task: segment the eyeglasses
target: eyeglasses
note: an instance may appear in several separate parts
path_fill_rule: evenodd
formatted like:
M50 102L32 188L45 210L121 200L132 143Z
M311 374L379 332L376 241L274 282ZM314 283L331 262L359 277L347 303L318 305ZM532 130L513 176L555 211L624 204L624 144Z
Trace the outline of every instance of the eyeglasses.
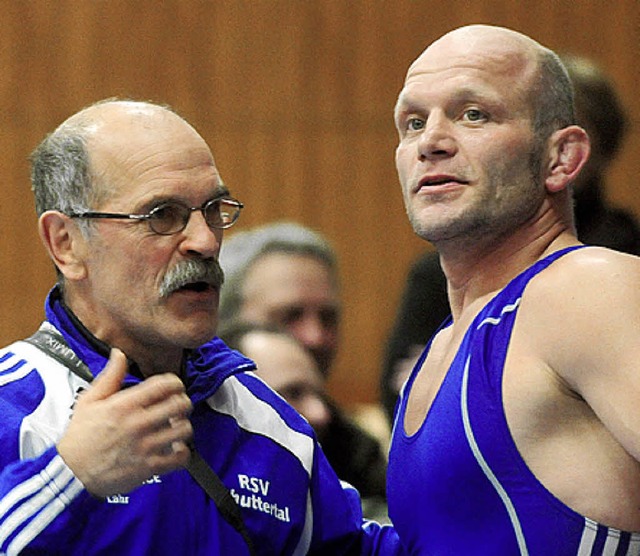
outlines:
M199 207L190 207L177 202L167 202L159 205L145 214L137 214L98 212L89 211L78 213L70 213L66 215L72 218L93 219L126 219L140 221L147 221L151 230L155 233L161 235L170 235L178 233L185 229L189 221L192 212L201 211L208 226L213 229L226 229L231 227L237 220L244 205L236 199L228 197L221 197L209 200Z

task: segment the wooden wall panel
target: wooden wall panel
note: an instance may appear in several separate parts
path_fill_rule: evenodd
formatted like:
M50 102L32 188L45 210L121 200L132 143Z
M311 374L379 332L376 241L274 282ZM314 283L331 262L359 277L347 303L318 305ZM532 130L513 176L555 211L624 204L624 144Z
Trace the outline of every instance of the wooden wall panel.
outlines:
M529 34L553 48L591 56L605 65L617 84L635 125L611 175L611 198L640 214L636 168L640 144L640 106L634 99L640 76L637 61L640 50L640 5L637 1L573 0L452 0L445 4L431 0L209 0L109 0L3 0L0 22L0 150L4 174L3 201L0 205L0 251L3 262L0 278L0 342L4 344L30 333L41 320L43 298L55 278L35 232L36 223L29 188L27 156L44 135L77 109L95 100L115 95L166 101L186 116L212 145L221 172L236 195L248 205L239 226L249 226L280 218L296 219L325 233L334 243L340 255L345 306L342 351L331 384L334 395L347 404L376 399L382 345L392 318L409 263L429 246L413 236L405 216L392 158L396 140L391 111L408 65L430 41L455 26L476 22L506 25Z

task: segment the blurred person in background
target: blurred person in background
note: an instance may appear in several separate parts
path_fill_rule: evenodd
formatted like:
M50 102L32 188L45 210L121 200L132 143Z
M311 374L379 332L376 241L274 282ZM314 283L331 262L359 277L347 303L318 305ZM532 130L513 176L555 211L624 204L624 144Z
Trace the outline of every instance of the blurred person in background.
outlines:
M234 321L219 329L219 336L227 345L253 360L256 364L256 374L296 409L309 422L316 432L321 445L331 444L330 436L333 411L330 405L325 380L310 352L289 332L281 326L251 322ZM389 522L384 497L376 496L362 498L363 511L364 515L379 522ZM350 448L345 445L344 449L348 452Z
M237 321L219 329L219 336L227 346L238 351L256 363L256 374L278 393L312 425L320 442L324 442L331 417L331 411L328 405L324 379L319 370L316 362L308 350L285 329L274 325Z
M226 240L220 254L220 262L225 272L226 280L221 292L220 318L222 325L238 320L281 326L290 332L313 356L324 379L328 377L338 349L341 305L338 270L335 252L329 242L317 232L293 222L277 222L232 234ZM331 418L321 444L328 459L339 477L355 486L364 499L385 499L386 455L377 439L358 425L327 396L326 401L331 411Z

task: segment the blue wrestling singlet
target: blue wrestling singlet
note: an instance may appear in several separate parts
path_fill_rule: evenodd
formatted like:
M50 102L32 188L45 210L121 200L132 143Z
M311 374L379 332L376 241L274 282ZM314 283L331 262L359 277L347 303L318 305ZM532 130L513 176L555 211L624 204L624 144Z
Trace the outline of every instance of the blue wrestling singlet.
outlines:
M558 258L576 247L557 252L538 262L515 278L483 308L469 328L421 428L412 436L407 436L404 427L407 399L416 375L426 357L429 345L418 362L401 395L393 432L388 473L389 514L406 549L411 555L432 556L627 556L640 554L640 533L630 533L606 527L580 515L555 498L535 477L520 456L509 430L502 403L502 374L510 338L523 291L531 279Z

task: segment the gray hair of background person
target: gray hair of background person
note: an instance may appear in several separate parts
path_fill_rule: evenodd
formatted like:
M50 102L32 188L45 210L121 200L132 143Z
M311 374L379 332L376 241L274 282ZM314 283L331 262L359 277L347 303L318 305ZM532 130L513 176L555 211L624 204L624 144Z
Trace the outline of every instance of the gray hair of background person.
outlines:
M221 291L219 317L222 322L236 318L243 304L243 291L244 281L247 271L258 258L268 253L282 253L314 257L326 265L330 272L332 279L338 286L338 271L336 254L331 244L318 233L295 222L277 222L238 232L226 238L222 245L219 261L225 273L225 283Z

